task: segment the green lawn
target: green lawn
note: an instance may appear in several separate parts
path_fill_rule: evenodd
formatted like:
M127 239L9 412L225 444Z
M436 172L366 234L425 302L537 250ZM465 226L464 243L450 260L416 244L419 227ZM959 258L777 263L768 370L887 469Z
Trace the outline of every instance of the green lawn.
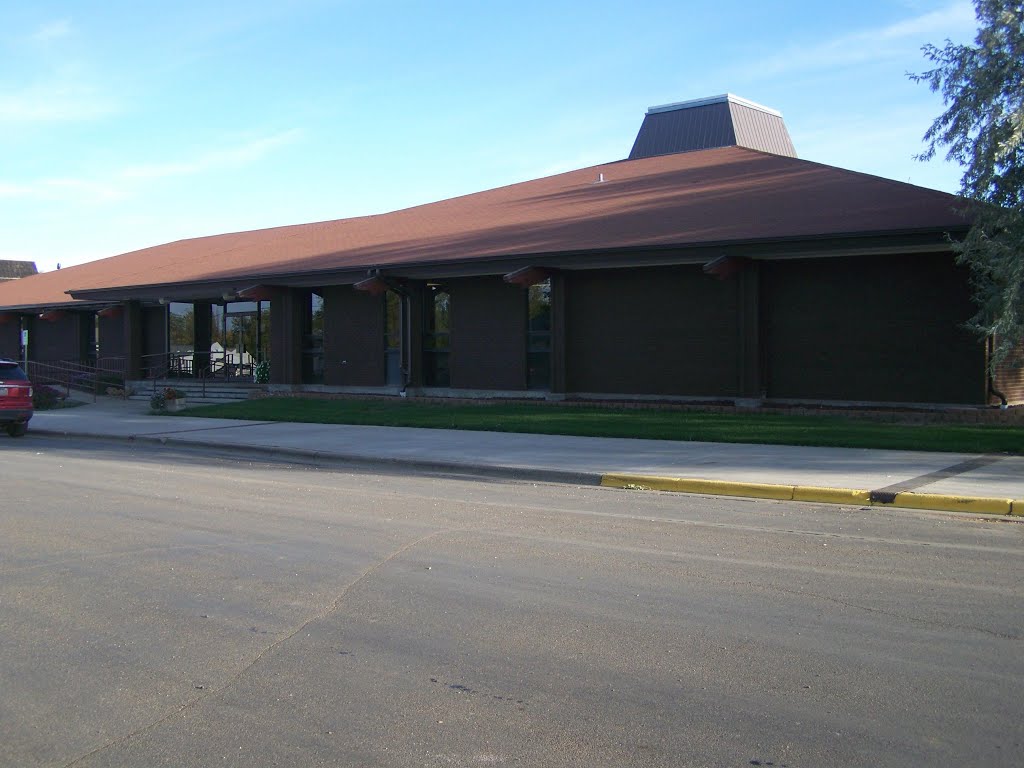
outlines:
M942 424L920 425L888 424L835 416L798 416L752 413L747 414L645 409L620 409L515 403L445 404L400 400L339 400L288 398L266 398L243 402L190 408L182 415L268 421L413 427L672 440L903 449L931 451L1024 453L1024 428L1011 426Z

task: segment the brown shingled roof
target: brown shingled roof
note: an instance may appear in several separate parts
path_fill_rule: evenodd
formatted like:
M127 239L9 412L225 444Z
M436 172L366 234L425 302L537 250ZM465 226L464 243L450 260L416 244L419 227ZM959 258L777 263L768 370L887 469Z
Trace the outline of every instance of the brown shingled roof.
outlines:
M881 233L957 230L968 223L954 208L963 201L952 195L803 160L729 147L606 164L385 214L190 239L157 246L0 285L0 307L52 305L70 300L64 291L285 276L319 271L467 261L484 258L546 255L663 246L680 246Z

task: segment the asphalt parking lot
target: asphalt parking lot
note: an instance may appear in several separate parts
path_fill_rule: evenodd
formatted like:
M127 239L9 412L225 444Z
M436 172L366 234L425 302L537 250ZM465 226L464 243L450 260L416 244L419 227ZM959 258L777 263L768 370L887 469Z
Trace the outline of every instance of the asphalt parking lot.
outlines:
M1016 705L1024 674L1021 658L1021 524L967 516L629 491L436 473L257 461L167 446L133 446L31 436L2 446L0 477L8 502L0 526L0 764L12 766L474 765L797 766L964 764L1018 766L1024 741Z

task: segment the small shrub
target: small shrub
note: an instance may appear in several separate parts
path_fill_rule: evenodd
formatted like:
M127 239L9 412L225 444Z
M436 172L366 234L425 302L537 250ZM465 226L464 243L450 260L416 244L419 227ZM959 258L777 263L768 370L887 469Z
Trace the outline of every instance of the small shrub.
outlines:
M166 400L163 393L154 393L150 400L150 406L152 410L157 411L165 410L166 406Z
M270 374L270 363L266 359L256 364L253 369L254 379L255 383L260 384L265 384L269 382Z
M47 410L59 407L64 398L64 394L59 390L53 387L46 385L42 385L33 387L33 408L36 410Z

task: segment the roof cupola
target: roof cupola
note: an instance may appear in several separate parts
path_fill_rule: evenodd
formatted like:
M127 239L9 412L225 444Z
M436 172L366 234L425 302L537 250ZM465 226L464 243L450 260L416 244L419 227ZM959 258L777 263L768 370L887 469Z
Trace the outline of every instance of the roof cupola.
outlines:
M717 96L652 107L648 109L629 156L630 160L677 153L732 146L738 146L783 156L796 157L796 153L780 112L731 94L723 94Z

